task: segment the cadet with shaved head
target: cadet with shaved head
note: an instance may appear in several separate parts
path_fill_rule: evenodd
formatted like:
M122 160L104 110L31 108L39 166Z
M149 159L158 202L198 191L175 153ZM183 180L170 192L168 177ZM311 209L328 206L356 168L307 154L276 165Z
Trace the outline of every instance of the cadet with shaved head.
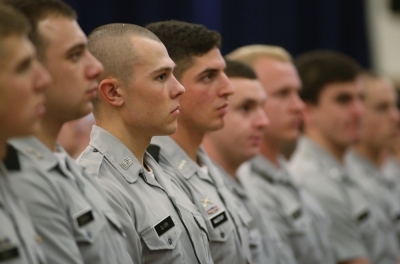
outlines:
M163 170L146 150L153 136L162 135L170 135L176 131L179 112L179 99L185 90L173 75L175 64L170 58L165 47L153 33L139 26L127 24L108 24L95 29L89 36L89 49L103 64L106 70L100 75L99 93L94 102L94 114L96 123L91 132L89 145L78 159L78 163L85 167L87 172L98 178L100 182L106 190L109 201L127 233L130 254L136 263L213 263L209 249L207 228L203 217L175 181Z
M0 263L31 264L47 263L40 244L40 237L36 232L26 209L10 181L10 176L2 161L7 152L7 140L12 137L29 135L37 131L40 127L40 120L45 112L44 101L44 90L50 83L50 76L37 59L34 47L27 36L30 29L28 21L23 15L7 6L0 4L0 224Z

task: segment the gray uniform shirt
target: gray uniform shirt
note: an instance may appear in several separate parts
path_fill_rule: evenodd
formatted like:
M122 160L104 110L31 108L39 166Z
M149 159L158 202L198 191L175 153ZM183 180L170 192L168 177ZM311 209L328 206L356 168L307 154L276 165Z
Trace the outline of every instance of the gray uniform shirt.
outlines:
M386 245L381 254L385 254L389 257L391 255L393 260L400 259L400 248L399 248L395 233L400 229L400 200L390 188L389 183L379 168L367 159L354 151L350 150L346 155L346 166L348 167L350 176L361 188L366 197L369 199L370 204L374 209L375 214L377 215L378 225L382 234L382 238L386 238Z
M129 149L119 140L107 131L94 125L90 137L90 144L77 160L91 175L95 176L106 190L109 202L126 230L129 244L129 250L136 263L213 263L209 251L207 227L202 216L194 205L187 198L185 194L169 175L165 174L159 166L149 154L145 154L144 163L152 169L154 177L144 169Z
M203 150L199 150L198 157L199 161L208 168L208 173L206 173L193 161L186 154L172 138L168 137L155 137L152 141L152 147L156 146L160 148L158 155L159 162L165 171L169 171L174 178L179 182L189 198L199 209L206 221L207 229L209 233L211 254L215 263L238 264L250 263L251 259L249 226L252 219L245 207L224 184L223 179L218 170Z
M391 191L396 197L400 197L400 164L398 160L392 157L388 159L384 165L381 170L385 179L388 184L388 186ZM400 201L397 202L400 204ZM399 219L400 221L400 216Z
M375 216L373 209L357 184L350 178L346 169L336 158L307 137L302 137L299 141L297 147L290 164L293 172L297 178L299 183L303 186L317 198L321 205L330 216L332 223L331 239L336 257L338 262L348 260L364 257L368 258L373 264L386 263L395 263L391 258L389 260L376 251L383 251L384 240L379 233Z
M41 247L41 238L37 235L27 211L21 199L16 195L10 182L7 170L0 160L0 263L11 264L39 264L46 263L44 254ZM8 164L11 169L19 171L20 168L18 160L14 160L14 162Z
M279 158L280 164L280 168L275 167L272 163L259 154L248 163L251 168L251 173L242 175L241 181L264 218L273 221L279 232L283 237L285 243L289 244L293 250L298 263L307 264L318 263L335 263L329 237L330 227L330 219L321 208L316 200L305 190L296 185L289 172L285 161L283 157Z
M235 194L237 198L241 200L254 220L250 224L250 243L252 252L253 262L261 264L267 263L272 264L292 264L296 263L293 253L290 247L286 246L283 242L272 222L268 219L264 219L256 206L250 198L239 179L233 179L223 168L218 166L222 173L225 182L229 189Z
M23 173L22 177L14 177L16 190L23 199L32 218L35 228L42 238L44 252L49 263L94 263L98 264L123 263L132 263L126 247L125 233L116 216L104 198L105 194L101 187L78 166L68 155L65 164L61 164L55 155L37 139L33 137L11 140L10 144L17 150ZM59 145L60 152L65 152Z

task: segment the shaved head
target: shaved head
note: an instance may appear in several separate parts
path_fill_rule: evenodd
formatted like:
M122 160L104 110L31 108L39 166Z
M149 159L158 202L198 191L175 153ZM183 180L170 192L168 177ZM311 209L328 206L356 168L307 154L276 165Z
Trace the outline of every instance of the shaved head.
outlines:
M161 42L158 37L148 30L142 27L131 24L115 23L113 24L108 24L95 29L88 35L88 47L90 51L104 66L104 72L99 77L99 82L106 78L112 77L117 79L126 84L131 81L134 76L133 67L141 63L141 57L135 49L134 38L137 37L150 39L159 42ZM98 108L98 96L93 102L95 116Z

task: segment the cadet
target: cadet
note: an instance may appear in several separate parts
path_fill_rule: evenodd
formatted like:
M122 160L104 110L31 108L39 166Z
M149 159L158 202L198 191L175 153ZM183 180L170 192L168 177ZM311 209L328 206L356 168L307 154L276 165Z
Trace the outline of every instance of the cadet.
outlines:
M136 263L213 263L209 251L208 236L204 219L179 186L169 175L165 173L153 158L145 151L154 135L169 135L177 130L177 118L179 114L179 99L185 90L173 75L174 63L170 58L165 47L153 33L139 26L127 24L109 24L95 29L89 36L89 48L104 65L105 71L100 77L99 94L94 103L94 114L97 126L92 129L89 145L77 160L90 173L98 178L108 193L109 200L128 234L129 252Z
M305 103L304 116L304 135L301 139L291 161L291 167L300 183L316 197L330 217L332 222L331 239L337 263L395 263L397 257L395 253L396 240L392 245L386 237L391 235L384 232L385 227L377 218L376 210L371 206L359 187L351 179L344 165L344 155L349 145L357 141L360 137L360 125L363 109L362 99L363 95L363 85L359 75L360 71L358 65L354 60L339 52L327 51L314 51L303 55L295 62L303 84L300 95Z
M285 158L280 153L285 143L296 140L301 122L301 115L304 105L298 94L301 87L301 82L289 53L280 47L263 45L251 45L242 47L230 53L227 57L247 63L253 67L260 79L268 96L268 100L264 108L265 112L270 119L270 123L265 132L261 146L261 154L252 159L248 164L241 168L239 175L246 189L260 211L264 219L270 218L277 227L278 231L283 235L285 243L289 243L293 250L298 263L334 263L333 254L329 239L330 220L318 203L309 193L294 182L293 177L289 171Z
M252 219L243 205L225 185L219 171L214 165L208 156L200 146L205 133L223 128L224 117L228 110L228 96L232 94L234 90L224 72L225 62L220 53L219 47L221 42L220 36L217 32L209 30L202 26L178 21L167 21L150 24L146 27L158 36L167 48L169 54L177 66L174 70L175 75L185 88L187 92L181 97L180 104L181 114L178 120L178 131L170 137L159 137L152 140L153 145L151 149L156 155L163 169L171 173L180 183L190 199L200 210L206 222L210 240L210 246L212 257L215 263L251 263L251 257L248 225Z
M56 142L59 131L65 122L87 115L92 109L91 99L96 95L97 87L96 77L103 71L103 67L87 49L87 38L76 22L76 14L69 6L57 0L32 0L13 2L32 22L35 30L32 36L38 50L39 57L53 78L53 83L46 91L46 113L42 121L42 128L32 137L12 140L7 163L11 170L18 161L24 174L21 178L13 177L19 192L27 206L35 227L42 238L44 251L49 263L133 263L126 249L125 234L113 211L104 198L105 194L99 185L78 166Z
M398 132L399 114L397 107L397 94L394 85L389 79L367 72L362 74L363 83L365 88L364 111L361 129L361 136L359 140L346 155L345 160L352 178L358 185L362 187L366 197L368 197L371 203L375 203L381 210L383 220L387 223L389 229L397 228L398 232L400 232L400 224L398 220L400 219L400 196L395 190L391 189L391 184L384 176L381 170L384 160L387 151L396 138ZM400 233L398 233L398 237L400 238Z
M388 182L391 189L396 195L400 195L400 120L397 125L397 133L395 137L392 141L388 149L388 155L385 160L383 166L382 170L385 178ZM398 100L397 101L397 108L400 112L400 91L397 87L396 91Z
M257 233L252 235L253 241L250 241L254 263L296 263L293 253L289 245L284 243L272 221L261 216L259 211L255 204L250 200L249 194L245 190L237 176L237 172L240 165L254 156L259 153L259 148L263 135L268 124L268 120L263 109L267 96L262 86L253 70L247 65L237 61L226 60L226 65L225 72L235 89L235 93L229 98L229 107L228 112L225 117L225 123L223 128L217 131L211 132L206 134L203 141L203 146L212 159L219 164L224 176L224 180L226 184L232 191L244 204L253 217L253 221L250 225L252 233ZM261 241L261 247L257 246Z
M45 111L44 102L44 90L50 83L50 76L37 59L34 47L27 37L30 28L27 20L18 12L0 3L0 159L4 158L8 149L6 140L14 136L25 136L36 132L40 127L40 120ZM14 190L9 178L10 178L2 160L0 162L0 263L29 263L33 264L46 263L45 257L40 246L40 238L34 229L26 208Z

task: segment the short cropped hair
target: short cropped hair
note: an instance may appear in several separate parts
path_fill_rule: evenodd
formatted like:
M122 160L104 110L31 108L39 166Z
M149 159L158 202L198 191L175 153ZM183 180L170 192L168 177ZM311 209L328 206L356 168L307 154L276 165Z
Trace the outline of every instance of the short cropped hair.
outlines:
M295 65L302 81L303 87L299 93L302 100L309 103L316 105L318 104L320 94L327 85L335 83L342 83L354 81L361 74L361 69L358 63L350 57L340 52L328 50L318 50L316 51L308 52L298 57L295 61Z
M26 16L30 22L32 29L31 33L29 36L31 40L36 47L39 59L43 60L47 42L40 34L38 31L38 26L39 22L49 17L54 16L66 17L72 20L76 20L77 16L76 12L67 4L59 0L1 0L5 3L13 7L18 10Z
M151 31L156 35L157 35L167 48L169 55L176 65L174 72L175 77L179 80L185 71L192 66L193 60L193 56L201 56L207 53L214 48L220 48L221 44L221 37L219 33L215 31L207 29L207 28L201 25L178 21L170 20L172 21L167 21L152 23L146 26L147 29Z
M253 69L248 65L244 63L237 61L229 60L225 59L226 63L225 73L228 77L229 78L243 78L253 80L257 80L257 76Z
M136 50L134 44L131 39L133 37L141 37L153 40L161 43L158 37L150 31L142 27L131 24L115 23L101 26L93 30L88 37L88 50L104 65L104 71L98 78L100 83L105 78L111 76L126 84L134 78L133 66L141 62L141 56ZM98 111L98 97L93 100L93 112L97 117Z
M292 62L292 56L284 48L277 46L265 45L257 44L255 45L249 45L238 48L226 55L226 58L233 60L240 61L249 65L253 66L256 60L262 57L268 57L273 58L280 61L287 62Z
M0 58L4 56L4 50L1 45L5 39L11 36L16 36L20 35L20 36L29 34L30 30L30 26L28 21L21 13L9 6L0 3Z

